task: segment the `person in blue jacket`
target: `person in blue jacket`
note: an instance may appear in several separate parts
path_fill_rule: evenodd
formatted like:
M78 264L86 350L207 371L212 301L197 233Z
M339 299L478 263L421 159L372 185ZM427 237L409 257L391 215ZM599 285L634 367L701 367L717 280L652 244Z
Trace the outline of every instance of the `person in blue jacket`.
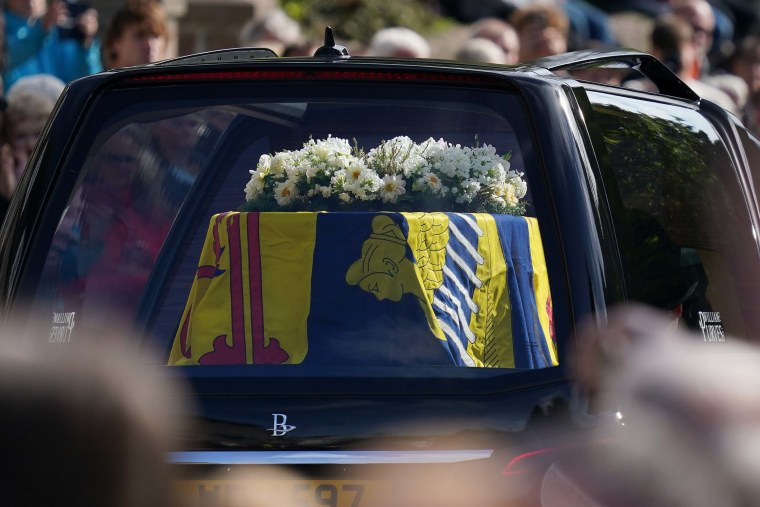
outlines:
M100 44L98 36L98 15L96 10L79 1L50 0L48 5L45 0L6 0L5 12L6 59L2 77L5 89L10 88L16 80L25 76L37 74L51 74L66 82L101 71Z

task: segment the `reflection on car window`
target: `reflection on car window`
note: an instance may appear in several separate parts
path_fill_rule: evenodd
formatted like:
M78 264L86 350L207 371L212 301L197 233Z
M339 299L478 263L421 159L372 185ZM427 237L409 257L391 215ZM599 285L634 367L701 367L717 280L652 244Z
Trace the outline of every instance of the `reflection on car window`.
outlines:
M133 315L136 309L168 232L182 202L198 174L200 162L193 159L193 148L204 132L202 124L195 117L181 117L160 120L150 124L129 124L98 140L82 171L74 192L56 233L43 276L43 285L51 283L57 313L75 315L82 327L100 326L116 315Z
M312 99L297 98L267 101L231 96L177 115L168 96L146 114L144 104L96 139L57 232L40 291L50 291L56 313L75 314L82 325L97 327L102 316L115 312L127 320L142 316L153 340L166 351L170 365L283 364L315 369L330 366L440 366L532 369L558 365L547 263L531 191L531 162L525 158L528 133L517 99L504 93L430 88L420 100L401 92L358 94L336 101L333 90L309 89ZM109 159L117 166L112 175L105 164Z
M616 96L613 104L604 94L591 93L597 122L601 128L610 157L611 174L621 209L620 236L627 244L623 253L629 289L634 298L670 311L689 327L702 331L707 341L723 341L725 334L744 335L758 331L758 320L755 313L754 289L746 285L746 273L735 272L738 266L754 266L754 263L739 260L743 252L753 252L752 229L741 193L732 174L733 169L724 148L708 123L695 111L682 107L655 106Z

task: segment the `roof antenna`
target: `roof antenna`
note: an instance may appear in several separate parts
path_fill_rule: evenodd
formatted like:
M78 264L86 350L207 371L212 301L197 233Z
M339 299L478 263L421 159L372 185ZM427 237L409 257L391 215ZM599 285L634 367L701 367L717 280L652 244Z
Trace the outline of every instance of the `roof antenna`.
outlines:
M340 45L336 45L335 42L332 28L328 25L325 29L325 40L324 45L316 50L314 54L315 57L337 57L350 56L346 47Z

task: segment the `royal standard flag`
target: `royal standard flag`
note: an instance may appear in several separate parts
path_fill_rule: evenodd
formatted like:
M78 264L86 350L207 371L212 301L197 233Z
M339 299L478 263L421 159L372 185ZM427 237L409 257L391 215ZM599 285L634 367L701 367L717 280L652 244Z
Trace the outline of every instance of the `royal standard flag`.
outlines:
M194 282L169 359L169 364L266 364L295 363L322 365L439 365L514 368L539 368L558 364L551 326L551 300L546 267L537 222L534 218L481 214L425 213L223 213L212 218Z
M282 214L276 213L222 213L211 219L195 278L170 355L170 364L265 364L300 363L308 352L307 321L310 305L311 261L315 240L316 215L309 213Z

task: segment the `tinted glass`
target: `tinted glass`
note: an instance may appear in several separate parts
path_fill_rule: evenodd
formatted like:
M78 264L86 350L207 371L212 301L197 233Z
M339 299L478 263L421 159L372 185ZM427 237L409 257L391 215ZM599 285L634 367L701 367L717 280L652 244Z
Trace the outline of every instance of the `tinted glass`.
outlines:
M591 93L597 123L601 128L610 158L611 179L609 189L614 206L620 207L618 232L624 246L623 253L629 290L634 298L672 312L685 325L701 332L707 341L724 341L726 334L747 336L758 332L757 291L751 282L758 273L757 250L747 209L733 167L724 147L711 125L694 109Z
M99 109L120 113L93 119L90 139L82 139L78 149L87 153L53 242L38 293L38 304L53 309L51 340L70 341L74 327L104 328L117 319L142 324L154 345L165 351L168 364L297 364L305 368L332 366L470 366L527 369L557 365L549 278L531 190L536 170L527 134L527 123L516 97L502 92L447 87L377 86L312 83L277 87L251 84L220 87L179 87L115 91L100 98Z

